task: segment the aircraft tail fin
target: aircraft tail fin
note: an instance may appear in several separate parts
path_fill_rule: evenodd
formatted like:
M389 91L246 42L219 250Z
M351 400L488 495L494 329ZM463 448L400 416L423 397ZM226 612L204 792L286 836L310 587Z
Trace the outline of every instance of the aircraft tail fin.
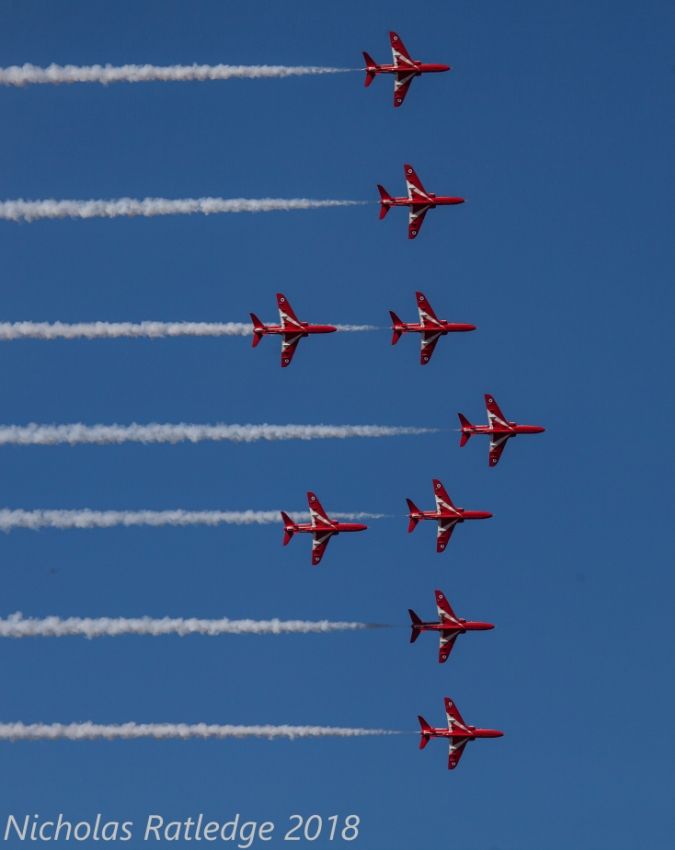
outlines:
M364 51L363 56L366 67L365 69L366 75L364 83L365 87L369 87L375 78L377 71L377 65L370 55Z
M384 219L393 202L393 198L382 185L378 184L377 186L380 196L380 207L379 218Z
M401 329L402 322L395 312L389 311L392 323L392 330L393 332L391 344L394 345L397 343L401 336L403 331Z
M408 533L410 533L414 530L417 525L419 521L421 512L414 503L410 499L406 499L407 504L409 509L409 518Z
M420 724L420 736L419 749L424 749L429 742L431 735L431 727L427 722L422 716L418 716L418 720Z
M407 609L411 620L411 630L410 643L414 643L420 635L420 626L422 622L418 615L411 609Z
M458 413L458 417L460 422L461 428L460 447L463 447L468 441L472 435L471 428L472 430L472 425L466 417L462 413Z
M296 524L288 514L282 511L280 511L284 527L283 545L285 546L289 543L297 529Z
M254 313L250 313L250 317L253 325L253 335L252 346L255 347L259 344L262 339L264 330L264 325L258 317Z

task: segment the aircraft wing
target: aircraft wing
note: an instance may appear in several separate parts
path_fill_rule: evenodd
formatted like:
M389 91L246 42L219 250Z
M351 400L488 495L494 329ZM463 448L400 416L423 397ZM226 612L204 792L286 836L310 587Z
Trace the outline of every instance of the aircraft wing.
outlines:
M492 434L489 449L489 466L493 467L497 465L506 445L510 435Z
M424 187L412 166L407 162L404 166L404 177L406 184L409 200L418 200L416 201L432 200L431 197Z
M411 207L409 210L409 230L408 235L410 240L416 238L419 233L425 217L431 207L429 206L417 207L418 208Z
M442 483L439 479L434 479L433 482L434 495L437 509L440 512L444 511L451 516L459 517L460 515L450 498Z
M415 62L411 57L404 44L396 32L390 32L390 43L392 51L392 59L393 63L396 67L411 68L415 68Z
M413 79L415 75L415 71L400 70L396 72L394 79L394 108L399 107L403 104Z
M445 699L445 708L448 725L448 729L451 731L458 731L458 733L467 733L470 731L466 723L463 719L453 700L447 697Z
M285 333L282 335L281 354L281 367L284 368L290 365L300 340L304 334L301 333Z
M323 529L330 529L334 528L334 524L330 519L314 492L308 491L307 497L311 520L312 528Z
M439 339L442 335L440 331L423 331L421 338L421 345L420 362L422 366L429 362L431 358Z
M486 410L489 424L492 426L507 426L509 425L508 421L493 397L486 393L485 400Z
M448 769L452 770L456 768L464 751L465 747L468 742L467 738L460 738L458 739L450 739L449 748L449 752Z
M284 327L288 326L300 328L303 326L297 318L288 300L283 293L277 293L277 302L280 320L280 324Z
M440 326L440 322L437 317L434 310L425 296L422 292L418 291L417 290L416 295L420 325L429 325Z
M439 658L439 663L444 663L449 656L454 646L455 641L458 635L457 632L441 632L440 635Z
M312 544L312 565L315 566L319 564L323 556L331 537L334 532L327 530L318 530L313 533Z
M437 552L443 552L445 549L449 541L457 521L456 519L442 519L438 521L437 534Z
M436 590L435 595L438 615L441 622L449 622L456 625L459 625L459 621L445 595L440 590Z

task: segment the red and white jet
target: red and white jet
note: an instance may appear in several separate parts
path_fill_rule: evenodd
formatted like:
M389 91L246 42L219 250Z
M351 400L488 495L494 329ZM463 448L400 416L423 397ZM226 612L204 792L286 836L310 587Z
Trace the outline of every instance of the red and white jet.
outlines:
M331 537L343 532L356 532L366 530L367 526L361 523L347 522L339 522L329 518L315 494L310 491L307 496L310 514L310 523L295 523L289 515L282 511L281 516L284 523L284 529L283 546L287 545L295 533L308 533L313 535L312 550L312 566L319 565Z
M464 204L464 198L458 197L437 195L425 190L419 178L410 164L404 164L404 173L407 189L407 197L392 197L381 184L377 186L380 196L380 209L379 218L383 219L391 207L398 206L409 207L409 220L408 235L409 239L413 239L417 236L428 211L437 206Z
M408 533L412 532L420 520L432 520L438 522L436 551L440 553L444 551L456 525L467 520L475 520L491 518L492 512L466 510L457 507L453 504L440 480L434 479L433 484L436 507L436 511L421 511L410 499L406 499L409 510L409 518Z
M254 313L250 314L253 325L253 339L252 344L255 348L265 335L282 335L281 360L281 368L287 367L291 362L296 349L301 339L310 335L331 333L337 331L337 327L330 325L322 325L312 324L298 320L287 298L281 293L276 294L280 320L279 325L265 325Z
M423 749L432 738L447 738L449 742L449 752L448 769L452 770L457 767L467 743L480 738L493 738L502 737L504 733L500 730L476 727L466 723L452 699L445 697L445 709L447 718L448 728L432 728L422 716L418 716L421 738L418 748Z
M448 71L452 68L446 64L431 64L412 59L399 36L394 32L389 33L392 52L392 65L378 65L367 52L363 52L366 68L365 87L369 86L378 74L395 74L394 87L394 107L401 106L406 96L413 79L425 73L435 73Z
M467 620L463 618L457 617L445 595L439 590L435 590L435 595L439 621L423 622L413 610L409 608L409 613L411 621L411 633L410 642L414 643L422 632L426 631L439 632L440 643L439 650L439 663L444 663L450 655L457 637L467 631L490 630L494 628L493 624L485 622Z
M466 332L476 330L476 325L464 323L453 323L443 319L438 319L430 304L422 292L417 291L416 296L419 315L419 323L411 323L403 322L393 311L389 311L392 322L392 346L397 343L403 333L421 333L421 347L420 362L422 366L428 363L441 336L454 332Z
M488 459L490 468L496 466L503 452L508 440L520 434L532 434L545 432L545 428L541 426L523 425L507 420L493 397L489 394L484 395L488 421L488 425L472 425L461 412L458 415L461 427L460 446L464 446L474 434L485 434L490 435L489 455Z

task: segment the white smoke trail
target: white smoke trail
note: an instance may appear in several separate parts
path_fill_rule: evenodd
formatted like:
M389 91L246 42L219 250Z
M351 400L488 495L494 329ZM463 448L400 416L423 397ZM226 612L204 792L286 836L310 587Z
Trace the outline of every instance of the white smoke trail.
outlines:
M335 326L339 332L362 332L379 330L380 328L377 326L365 324L361 325L347 324L339 324Z
M189 336L193 337L248 336L252 333L252 325L248 323L231 322L223 323L195 322L169 322L151 321L114 323L101 321L84 323L42 322L0 322L0 341L7 341L23 339L39 339L44 340L65 339L160 338ZM339 332L355 332L377 330L376 326L368 325L336 325Z
M11 221L25 221L30 222L41 219L52 219L75 218L79 219L177 215L236 213L249 213L352 206L367 203L363 201L343 200L280 199L271 198L255 199L237 198L233 199L203 197L205 198L181 199L149 198L142 199L124 198L105 200L47 200L27 201L20 199L0 202L0 219Z
M162 66L129 64L120 66L103 65L81 66L52 64L46 67L40 67L28 63L21 66L11 66L0 69L0 85L23 86L31 84L113 83L118 82L132 83L154 81L201 81L243 79L282 78L311 75L322 75L348 72L353 69L331 67L254 65L250 66L224 65L184 65Z
M54 740L131 739L147 738L160 739L205 739L246 738L289 739L331 737L347 738L369 736L396 735L401 733L394 730L337 727L327 726L259 725L221 725L201 723L192 724L178 723L148 723L98 724L90 722L62 724L58 723L43 724L39 723L26 724L18 723L0 723L0 740Z
M0 323L0 340L5 341L21 339L40 339L44 340L85 338L90 339L135 338L155 338L189 336L249 336L253 330L250 323L165 322L151 321L114 323L110 322L65 323L59 322L25 322Z
M76 445L86 444L109 445L133 442L148 444L214 441L226 441L242 443L269 441L368 438L377 438L437 433L437 429L405 426L353 425L287 425L219 424L211 425L179 423L171 424L87 425L80 423L57 425L43 425L31 423L25 426L9 425L0 427L0 445L40 445L44 446L61 444Z
M275 524L280 522L280 511L188 511L179 509L159 511L143 510L137 511L51 510L22 510L0 509L0 531L8 532L20 528L34 530L45 528L64 529L79 529L150 526L183 526L198 525L217 526L225 524L234 525L254 525ZM332 513L335 519L353 520L385 518L383 514L360 512L356 513ZM302 512L290 514L297 521L306 520L308 515Z
M355 622L308 621L296 620L283 621L278 619L266 620L245 620L182 618L152 618L148 617L130 618L90 618L49 616L44 618L25 618L18 612L0 620L0 638L60 637L81 636L91 639L101 637L115 637L125 635L139 635L156 636L173 635L184 636L200 634L209 636L230 635L245 635L312 634L363 630L381 627L374 624Z

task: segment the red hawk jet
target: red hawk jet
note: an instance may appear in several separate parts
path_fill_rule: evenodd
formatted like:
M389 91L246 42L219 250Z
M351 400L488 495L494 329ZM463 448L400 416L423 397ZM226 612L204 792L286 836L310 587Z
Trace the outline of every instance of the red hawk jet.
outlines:
M456 706L450 698L445 697L445 709L447 718L448 728L432 728L422 716L418 716L421 738L418 748L423 749L429 742L432 737L447 738L449 742L449 752L448 769L452 770L457 767L465 747L468 742L481 738L493 738L502 737L504 733L500 730L480 728L467 724L463 719Z
M310 523L295 523L288 514L282 511L281 516L284 523L284 529L283 546L287 545L295 533L308 533L313 535L312 550L312 566L319 565L331 537L342 532L356 532L366 530L367 526L361 523L347 522L339 522L329 518L315 494L310 491L307 495L310 514Z
M438 663L444 663L450 655L457 637L467 631L490 630L494 628L493 624L479 621L471 621L457 617L445 595L439 590L435 590L435 596L439 620L430 622L422 621L413 610L409 608L409 613L411 621L411 633L410 642L414 643L422 632L426 631L439 632L440 642Z
M377 187L380 195L380 209L379 218L383 219L392 206L409 206L409 220L408 235L409 239L413 239L417 236L428 211L436 206L464 204L464 198L438 195L426 191L411 165L405 163L404 172L407 188L407 197L392 197L379 183Z
M412 532L420 520L432 520L438 522L437 539L437 553L444 552L456 524L469 520L487 519L492 517L492 513L484 511L474 511L457 508L452 502L441 482L434 478L433 484L436 506L436 511L421 511L410 499L406 499L409 510L409 518L408 533Z
M466 332L475 330L476 326L472 324L460 323L454 323L438 318L424 294L418 291L416 295L419 315L419 323L411 323L403 322L393 311L389 311L392 322L392 346L397 343L403 333L421 333L421 347L420 362L422 366L429 362L440 337L452 332Z
M394 107L401 106L406 96L413 79L425 73L435 73L449 71L451 67L445 64L428 64L412 59L400 38L394 31L389 33L392 52L392 65L378 65L367 52L363 52L366 68L365 87L369 86L378 74L395 74L394 87Z
M490 434L489 456L488 460L490 468L496 466L503 452L508 440L520 434L532 434L545 432L545 428L541 426L523 425L507 420L492 395L487 394L484 396L488 420L488 425L473 425L460 412L458 415L461 427L460 446L464 446L473 434Z
M287 298L281 293L276 294L280 320L280 325L265 325L254 313L250 314L253 325L253 337L252 346L257 347L264 335L282 335L281 360L281 368L287 367L291 362L296 349L301 339L310 335L336 332L337 328L331 325L322 325L312 324L298 320Z

